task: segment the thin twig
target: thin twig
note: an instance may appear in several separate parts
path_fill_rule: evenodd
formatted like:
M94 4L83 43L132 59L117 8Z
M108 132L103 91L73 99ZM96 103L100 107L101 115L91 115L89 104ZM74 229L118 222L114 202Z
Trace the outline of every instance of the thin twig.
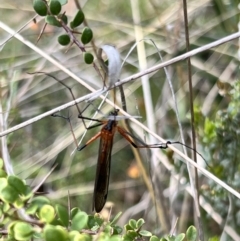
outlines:
M187 164L190 180L190 181L192 188L194 189L194 180L195 182L195 190L194 190L193 190L193 194L197 220L197 222L199 233L198 232L200 241L204 241L204 236L202 227L202 223L200 211L199 198L199 190L198 175L197 168L194 168L195 178L193 178L190 166L191 165ZM193 96L192 79L191 62L190 58L186 58L187 64L188 77L189 89L189 100L190 104L191 122L192 142L193 149L196 149L196 143L195 126L193 104ZM183 0L183 5L184 21L185 31L186 51L190 51L190 50L188 23L187 0ZM196 163L197 161L196 152L193 151L193 159Z

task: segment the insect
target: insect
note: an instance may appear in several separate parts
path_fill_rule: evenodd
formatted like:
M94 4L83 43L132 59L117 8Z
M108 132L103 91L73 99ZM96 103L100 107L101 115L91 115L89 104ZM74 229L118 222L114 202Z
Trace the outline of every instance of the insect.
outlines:
M148 145L143 143L142 141L135 137L134 138L138 140L142 145L138 145L133 142L133 137L130 133L118 125L118 121L116 119L120 110L116 109L109 114L110 119L106 122L107 121L101 121L97 119L92 119L87 117L79 116L79 118L100 122L99 124L92 126L95 127L103 124L101 131L91 138L87 143L80 147L78 147L78 151L82 150L97 139L100 138L97 166L95 181L93 199L93 205L92 209L96 211L96 212L100 212L103 208L106 202L108 194L109 180L110 175L111 159L111 154L113 145L113 141L116 131L122 135L134 148L157 148L166 149L168 146L168 144L178 144L176 143L183 144L179 142L171 142L169 141L165 143Z

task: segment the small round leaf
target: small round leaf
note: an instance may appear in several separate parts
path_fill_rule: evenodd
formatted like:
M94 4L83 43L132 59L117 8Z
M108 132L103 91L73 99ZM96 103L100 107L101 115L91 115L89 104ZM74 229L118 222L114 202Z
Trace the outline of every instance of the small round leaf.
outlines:
M23 207L24 205L24 203L21 198L18 198L13 204L15 208L19 209Z
M77 213L72 220L72 224L71 229L74 230L80 231L81 230L87 226L88 220L88 216L85 212L81 212L81 211Z
M64 207L60 205L56 205L55 210L56 208L56 212L63 225L66 227L68 227L69 219L69 217L67 208Z
M146 230L142 230L138 233L143 236L148 237L152 236L152 233Z
M136 224L138 230L139 229L140 229L145 222L144 219L142 219L142 218L138 220Z
M197 231L195 227L194 226L190 226L187 230L186 233L186 237L188 241L195 241L197 238Z
M46 225L43 232L44 234L45 240L48 241L64 241L68 240L68 232L67 234L66 230L59 226L47 225Z
M50 3L49 7L52 14L54 15L58 15L61 11L61 5L59 1L57 0L51 0Z
M10 208L10 207L9 203L4 203L2 209L4 213L8 212Z
M4 188L8 185L7 178L1 177L0 180L0 193L3 188Z
M129 225L130 225L132 229L136 229L137 228L136 221L137 220L131 219L129 221Z
M175 241L183 241L185 239L185 235L186 234L182 233L178 235L177 235L174 240ZM197 239L193 240L196 241L196 240ZM192 240L191 239L191 241L192 241Z
M43 196L36 196L38 197L34 197L31 202L32 204L36 204L37 205L41 208L42 206L46 204L50 204L50 203L49 199Z
M41 209L39 213L40 219L42 221L46 223L51 223L53 220L55 216L55 212L54 208L50 205L46 204L47 205L44 205Z
M26 240L30 240L33 233L33 229L31 225L27 223L23 222L17 222L14 226L13 228L14 236L16 240L21 240L19 241L24 240L22 241Z
M12 175L11 175L9 176L8 176L7 180L9 185L13 187L19 194L25 194L26 190L27 189L25 184L21 179L16 176Z
M48 14L45 18L45 22L49 24L50 25L58 27L61 27L62 26L60 22L53 16L49 15Z
M71 219L73 219L75 215L79 212L80 212L80 209L76 207L72 208L74 209L71 209L70 213Z
M47 7L45 3L41 0L34 0L33 3L33 7L36 13L41 16L46 16L47 14Z
M74 241L75 237L79 234L79 232L75 230L69 232L69 237L71 241Z
M83 23L84 19L84 12L83 14L82 10L79 10L75 16L73 20L70 24L70 25L72 29L77 27Z
M92 238L89 234L79 233L76 235L75 234L73 241L92 241ZM98 240L107 240L105 239L101 239L101 238Z
M17 200L18 196L18 194L16 190L12 187L8 185L6 187L2 189L1 193L1 197L3 200L4 201L9 203L13 203Z
M153 237L152 235L149 241L159 241L159 238L158 237L153 235Z
M65 34L64 35L60 35L58 38L59 45L60 44L64 46L68 45L70 43L70 39L69 35Z
M139 236L137 232L130 230L132 231L128 231L127 234L124 235L125 237L131 239L129 240L134 240L135 238Z
M81 40L83 44L87 44L91 41L93 37L93 33L91 29L87 27L85 27L82 34L81 39Z
M84 60L86 64L92 64L94 59L93 55L91 53L87 52L85 52L84 55Z
M7 177L7 175L5 171L1 169L0 170L0 178L5 177Z

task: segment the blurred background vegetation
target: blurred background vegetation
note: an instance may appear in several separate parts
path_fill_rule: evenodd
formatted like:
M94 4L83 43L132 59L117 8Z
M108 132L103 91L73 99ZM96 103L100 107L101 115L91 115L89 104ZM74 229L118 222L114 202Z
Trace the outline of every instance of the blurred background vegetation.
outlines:
M240 166L239 161L240 151L240 96L239 73L239 43L237 39L191 57L195 117L196 121L195 125L197 136L197 149L205 158L211 167L209 171L234 188L240 191ZM68 191L70 193L72 206L78 206L85 211L91 212L91 203L98 151L98 140L82 151L71 154L75 147L68 123L62 119L49 116L10 134L6 137L9 155L15 174L25 179L33 186L38 185L54 164L58 163L57 168L44 183L44 191L49 192L49 197L67 206ZM99 1L81 0L80 4L84 12L86 19L94 34L94 43L98 47L104 44L113 44L119 51L123 60L138 38L134 27L140 27L144 38L153 40L164 59L168 60L185 52L185 37L182 1L142 1L117 1L103 0ZM44 75L29 75L28 72L41 71L50 73L71 87L76 97L87 95L88 90L27 46L13 37L6 42L10 35L0 28L1 51L0 55L1 111L7 129L72 100L69 91L53 79ZM107 216L109 211L108 207L113 204L112 213L123 211L122 223L131 217L135 218L144 217L147 223L148 229L154 232L161 232L155 205L151 199L130 146L124 139L116 135L112 155L112 164L108 202L102 214ZM37 39L44 24L43 18L36 15L32 8L32 0L3 0L0 4L0 21L16 31L25 26L19 33L26 39L57 60L95 89L102 88L102 81L92 66L84 63L81 51L74 45L68 49L59 45L57 39L60 34L64 33L63 29L51 26L47 26L38 44ZM141 158L155 190L167 211L165 219L169 220L171 227L179 216L175 232L185 231L190 224L194 223L193 200L188 194L189 180L186 166L177 155L168 150L153 156L155 152L141 150ZM180 140L178 127L169 86L164 71L160 70L148 75L151 94L150 98L155 116L146 116L146 99L143 94L144 90L140 79L123 86L129 114L142 116L141 123L146 124L148 118L153 118L157 134L167 140ZM188 6L189 29L191 49L200 47L238 31L239 17L239 1L207 0L202 1L190 0ZM207 237L224 237L228 240L234 240L232 235L240 232L240 201L211 180L199 174L202 211L204 227ZM166 67L174 88L186 142L191 146L191 128L189 95L186 60ZM139 64L142 60L135 48L127 59L121 73L122 79L140 71ZM60 113L66 116L70 115L75 135L79 139L85 129L74 106ZM161 62L157 51L151 41L144 41L147 67L153 66ZM78 10L74 0L70 0L64 7L67 16L73 17ZM95 111L100 100L95 100L92 105L84 112L84 116L90 117ZM105 103L98 118L108 114L112 107ZM144 139L147 133L131 124L137 135ZM100 130L95 128L87 132L84 143ZM151 163L154 158L157 163L157 178ZM140 21L134 24L134 15L140 14ZM90 43L86 50L93 52ZM87 104L82 102L79 107L84 108Z

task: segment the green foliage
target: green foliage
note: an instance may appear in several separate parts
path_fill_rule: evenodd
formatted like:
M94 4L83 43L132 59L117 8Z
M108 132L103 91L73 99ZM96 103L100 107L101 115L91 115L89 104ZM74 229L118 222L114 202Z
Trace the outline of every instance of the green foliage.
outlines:
M55 207L56 211L56 212L63 226L68 227L69 221L69 216L67 208L66 208L62 206L57 204Z
M41 221L45 223L51 223L54 219L55 215L55 211L53 207L50 205L47 204L41 207L43 208L40 209L39 216Z
M72 29L77 27L81 25L83 23L84 19L84 12L83 14L82 10L78 10L78 11L73 20L70 24L70 25Z
M91 29L87 27L85 27L82 34L81 39L81 40L83 44L87 44L91 41L93 37L93 33Z
M80 26L83 22L85 18L84 14L82 10L78 10L73 19L68 27L68 18L65 13L61 14L62 6L68 1L52 0L46 3L41 0L34 0L33 5L35 12L41 16L45 16L45 23L60 28L62 27L68 34L63 34L58 36L58 43L64 46L68 45L71 41L79 46L88 44L92 40L93 36L93 32L91 28L87 27L84 28L81 34L81 44L76 36L75 38L75 33L74 29ZM93 64L94 57L90 52L83 51L84 62L87 64ZM51 11L48 11L48 7L49 9ZM84 49L84 47L81 48Z
M195 112L198 120L203 120L198 122L198 127L200 135L200 139L205 149L209 152L211 157L211 161L210 165L214 167L212 171L221 179L228 183L232 183L238 186L239 184L238 180L234 180L234 174L235 170L239 170L240 166L236 160L240 153L240 149L237 148L239 141L239 136L238 132L240 120L240 85L238 81L232 84L232 88L227 95L228 95L229 102L228 107L224 109L217 112L214 119L207 118L201 117L199 112ZM226 168L228 169L228 172L225 172ZM205 125L201 126L202 122Z
M41 16L46 16L47 14L47 10L48 12L47 8L46 3L45 5L44 1L40 0L34 0L33 3L33 7L36 13Z
M46 225L44 228L43 232L45 240L48 241L63 241L68 240L68 234L67 230L60 226Z
M94 59L94 57L91 53L87 52L85 53L84 54L84 60L86 64L92 64Z
M60 44L64 46L69 44L70 43L70 39L69 35L65 34L64 35L60 35L58 38L59 45Z
M2 178L4 183L0 193L5 193L5 190L11 188L7 192L7 198L2 198L3 194L0 201L1 227L6 226L7 234L5 240L11 240L13 239L19 241L30 240L61 241L79 240L80 241L90 241L94 239L94 235L97 235L98 240L118 241L122 240L129 241L146 238L152 241L163 240L169 240L182 241L186 234L180 234L175 237L171 237L159 238L153 235L150 231L141 229L145 222L143 219L135 220L131 218L125 226L125 233L122 233L123 229L116 224L122 213L118 213L111 221L105 221L99 214L89 215L76 207L74 208L68 214L68 208L58 204L53 205L49 199L43 196L29 197L27 201L22 201L22 206L32 218L29 217L26 221L22 216L18 216L17 209L8 203L14 203L19 197L24 195L29 188L23 180L15 176L9 176L6 178ZM196 237L196 230L192 225L186 232L187 241L194 241L194 237Z
M50 11L53 15L58 15L61 11L61 3L57 0L51 0L49 5Z
M186 237L187 241L196 241L197 239L197 231L195 227L194 226L190 226L187 231L186 233Z
M59 20L54 17L56 16L48 15L45 17L45 22L49 24L50 25L58 27L62 27L62 26Z
M79 211L74 217L72 220L72 224L71 229L74 230L81 230L87 226L88 220L88 216L85 212Z
M29 240L32 236L33 232L34 234L33 228L30 224L23 222L18 222L14 223L13 229L14 237L17 240Z

